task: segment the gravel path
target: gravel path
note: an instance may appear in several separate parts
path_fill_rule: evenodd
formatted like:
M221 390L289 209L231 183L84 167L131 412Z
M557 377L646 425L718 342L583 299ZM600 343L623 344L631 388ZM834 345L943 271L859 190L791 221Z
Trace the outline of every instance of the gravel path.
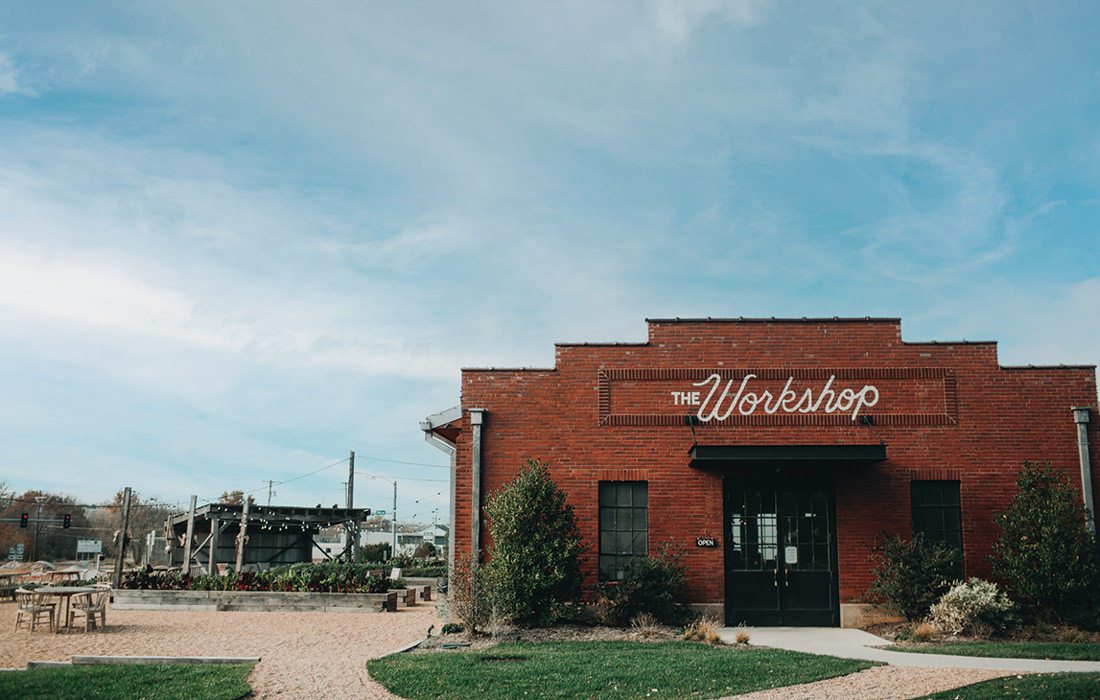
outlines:
M737 696L737 700L899 700L916 697L1011 674L1004 671L977 669L916 668L912 667L880 666L850 675L803 685L756 692Z
M308 699L312 698L351 699L395 698L367 676L365 662L422 638L431 624L439 625L433 606L426 605L391 613L324 613L108 611L106 629L100 632L53 634L39 630L32 634L23 630L14 633L15 604L0 603L0 668L24 667L30 660L67 660L75 654L112 655L225 656L255 656L262 657L249 679L257 698Z

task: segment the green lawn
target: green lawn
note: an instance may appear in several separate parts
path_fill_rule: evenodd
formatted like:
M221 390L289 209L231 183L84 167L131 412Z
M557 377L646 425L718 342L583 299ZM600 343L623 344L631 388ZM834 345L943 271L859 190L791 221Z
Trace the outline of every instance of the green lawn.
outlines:
M55 700L70 698L98 698L119 700L235 700L252 692L246 680L253 665L85 665L4 672L0 673L0 698L9 698Z
M450 699L579 698L624 699L631 698L713 698L757 690L809 682L844 675L878 665L874 663L772 649L742 649L683 642L642 643L622 642L503 643L488 650L395 655L368 662L370 675L396 694L413 700Z
M1092 643L1037 642L1023 641L961 641L956 642L909 645L897 645L886 647L890 650L906 652L1004 658L1014 658L1100 661L1100 644Z
M942 692L928 697L931 700L1000 700L1004 699L1035 700L1100 700L1100 673L1058 673L1026 675L1019 677L1013 676L991 680Z

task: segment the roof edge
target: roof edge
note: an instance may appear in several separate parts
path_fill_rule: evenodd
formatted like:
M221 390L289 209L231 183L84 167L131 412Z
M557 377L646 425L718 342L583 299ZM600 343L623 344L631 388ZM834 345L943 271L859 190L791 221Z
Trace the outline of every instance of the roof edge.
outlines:
M464 367L459 370L462 372L532 372L558 372L557 368L520 367Z
M902 345L912 345L914 346L921 345L997 345L999 341L989 340L940 340L918 341L902 341Z
M645 318L646 323L869 323L883 323L900 324L902 319L898 317L843 317L835 316L831 317L710 317L684 318L679 317L671 318Z
M1057 370L1061 369L1084 370L1096 370L1097 365L1077 364L1060 364L1056 365L999 365L1000 369L1005 370Z
M648 342L626 342L609 341L605 342L558 342L554 343L554 347L644 347L651 344Z

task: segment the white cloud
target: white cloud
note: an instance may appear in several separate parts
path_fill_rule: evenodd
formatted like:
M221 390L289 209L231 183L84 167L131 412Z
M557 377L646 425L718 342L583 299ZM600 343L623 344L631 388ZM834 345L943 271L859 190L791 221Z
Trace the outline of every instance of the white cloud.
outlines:
M19 83L16 68L10 57L5 52L0 52L0 95L7 94L14 94L24 92Z
M758 0L654 0L650 4L650 10L653 23L658 32L677 44L684 44L699 25L712 20L736 26L750 26L756 24L760 19L765 2Z

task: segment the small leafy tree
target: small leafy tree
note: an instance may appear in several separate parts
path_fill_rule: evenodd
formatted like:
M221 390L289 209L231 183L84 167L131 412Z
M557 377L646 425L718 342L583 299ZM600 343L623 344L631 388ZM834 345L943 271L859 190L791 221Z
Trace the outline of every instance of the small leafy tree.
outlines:
M961 556L959 550L938 542L926 542L921 534L917 534L913 539L908 541L898 536L888 538L875 553L876 564L874 570L876 578L868 591L887 608L911 620L922 618L950 587L961 571Z
M1084 507L1077 492L1050 465L1025 462L1016 483L1020 490L1009 507L995 518L1003 533L993 547L993 575L1004 581L1012 596L1034 614L1047 619L1063 619L1096 605L1098 580L1095 537L1087 530Z
M565 495L551 479L547 466L537 460L530 460L514 480L493 495L486 508L492 540L492 557L488 565L496 613L518 625L542 626L552 623L561 604L577 599L580 592L580 568L581 540L572 509L566 502Z

